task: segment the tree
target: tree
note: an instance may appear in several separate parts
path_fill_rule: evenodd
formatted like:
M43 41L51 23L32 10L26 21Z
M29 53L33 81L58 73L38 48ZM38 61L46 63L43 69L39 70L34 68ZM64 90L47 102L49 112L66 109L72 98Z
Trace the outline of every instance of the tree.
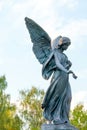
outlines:
M10 103L10 95L9 95L5 93L5 89L7 88L7 84L5 76L1 76L0 79L0 130L21 130L22 126L22 124L23 124L21 119L19 117L16 112L16 106L15 105Z
M29 90L24 91L26 90L24 90L20 91L21 98L20 102L21 106L20 112L22 120L24 119L25 124L26 128L26 130L40 130L41 125L45 122L45 120L42 115L41 102L42 104L43 97L45 92L42 90L38 89L34 87L33 87ZM84 106L82 104L78 104L71 112L70 118L71 124L75 126L81 130L87 130L87 110L84 110Z
M84 108L83 104L80 104L76 105L76 106L72 112L71 113L71 123L75 126L81 130L87 130L87 110L84 110Z
M20 110L22 118L24 118L25 124L28 124L27 127L28 130L30 129L31 130L40 130L41 125L45 120L43 119L41 106L42 98L43 100L44 91L36 88L34 87L32 87L31 90L24 91L20 91L21 97L21 112Z

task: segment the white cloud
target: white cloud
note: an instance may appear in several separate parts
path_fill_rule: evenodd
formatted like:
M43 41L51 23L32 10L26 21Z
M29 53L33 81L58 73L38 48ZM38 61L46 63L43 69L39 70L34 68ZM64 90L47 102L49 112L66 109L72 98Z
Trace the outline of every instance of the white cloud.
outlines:
M69 37L70 37L71 41L73 44L71 44L71 48L76 48L77 46L81 47L86 43L82 42L84 41L84 37L86 37L87 35L87 19L83 19L79 20L73 20L68 22L68 23L61 27L62 28L58 30L59 34L65 36L65 35ZM55 34L57 35L57 29ZM78 42L79 40L79 44L75 44Z
M69 35L73 40L73 35L76 36L76 35L79 31L78 28L83 25L77 24L79 23L77 22L79 21L72 21L74 22L70 21L71 22L67 24L68 25L62 27L63 20L64 20L63 16L61 16L61 13L59 13L61 9L59 8L56 9L55 6L57 5L59 7L64 6L69 7L67 6L71 7L70 6L74 7L78 1L76 0L58 0L60 1L54 0L46 0L48 1L36 0L38 1L34 0L30 1L31 0L27 0L25 1L10 2L10 6L8 14L6 14L10 17L8 19L13 21L13 24L11 24L15 27L14 28L19 26L19 27L23 25L25 15L26 16L31 17L33 19L45 29L53 39L54 39L56 35L64 34L62 33ZM61 27L61 29L57 29L57 30L55 29L59 27ZM83 21L83 24L85 23L86 24L86 22ZM84 29L85 27L86 25L84 25ZM82 26L81 29L82 31Z
M84 106L87 110L87 91L78 91L77 93L73 94L71 105L72 110L76 105L80 103L84 104Z
M43 2L40 0L31 0L33 1L29 0L25 0L27 1L17 2L15 3L13 7L13 11L17 13L23 13L21 14L28 12L29 12L29 15L34 13L34 12L38 13L37 12L40 13L42 13L43 16L43 12L46 13L47 9L49 9L51 4L52 0L48 0L47 2L43 1ZM39 14L37 14L35 17L37 16L38 17L37 15ZM47 11L49 12L49 10ZM41 12L39 12L39 11L40 11ZM39 17L40 17L40 16L39 15Z
M2 10L3 6L3 2L1 0L0 2L0 12Z
M0 59L0 65L3 65L4 63L3 59L2 58L1 56Z
M60 29L61 34L62 33L66 33L67 36L67 34L74 38L78 37L79 35L79 37L85 35L83 36L87 36L87 19L83 19L79 20L73 20L68 23Z
M6 8L7 8L8 5L10 7L12 5L13 1L9 0L0 0L0 11L2 11Z
M78 0L60 0L60 5L65 7L66 6L70 9L74 9L78 4Z
M82 70L81 70L77 72L77 74L80 79L84 79L87 80L87 68Z
M55 14L56 10L53 7L53 5L54 1L52 0L48 0L47 2L43 1L43 2L40 0L36 1L36 0L31 1L29 0L25 0L27 1L17 2L14 3L13 1L13 4L9 4L11 5L9 9L9 11L6 16L7 20L8 18L9 23L11 23L10 25L10 29L14 28L18 28L23 27L24 23L24 17L26 17L26 16L31 18L37 22L39 24L48 32L50 36L53 36L55 33L55 28L56 22L58 26L57 27L61 25L62 25L62 18L59 16L60 17L58 17L59 13L58 15L58 11L57 14L58 19L59 18L61 18L57 20L56 16L56 12Z

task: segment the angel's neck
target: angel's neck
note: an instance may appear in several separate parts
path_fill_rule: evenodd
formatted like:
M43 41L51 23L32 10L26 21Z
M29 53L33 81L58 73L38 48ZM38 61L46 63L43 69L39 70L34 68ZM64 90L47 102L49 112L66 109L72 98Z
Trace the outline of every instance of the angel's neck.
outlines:
M62 53L64 50L62 50L62 48L57 49L60 50L58 51Z

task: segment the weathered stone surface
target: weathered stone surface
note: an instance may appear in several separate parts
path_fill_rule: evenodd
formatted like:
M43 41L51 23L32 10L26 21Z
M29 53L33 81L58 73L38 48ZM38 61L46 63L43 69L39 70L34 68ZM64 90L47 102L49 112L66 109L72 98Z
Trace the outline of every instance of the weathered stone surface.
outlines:
M67 124L66 125L64 124L59 125L49 124L44 124L41 126L41 130L79 130L73 126L71 126Z

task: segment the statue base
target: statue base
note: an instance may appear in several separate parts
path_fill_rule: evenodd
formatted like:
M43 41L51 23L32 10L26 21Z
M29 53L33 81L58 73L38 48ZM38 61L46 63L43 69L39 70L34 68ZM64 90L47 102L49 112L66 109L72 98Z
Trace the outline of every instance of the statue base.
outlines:
M58 125L50 124L44 124L41 126L41 130L79 130L73 126L69 124L62 124Z

